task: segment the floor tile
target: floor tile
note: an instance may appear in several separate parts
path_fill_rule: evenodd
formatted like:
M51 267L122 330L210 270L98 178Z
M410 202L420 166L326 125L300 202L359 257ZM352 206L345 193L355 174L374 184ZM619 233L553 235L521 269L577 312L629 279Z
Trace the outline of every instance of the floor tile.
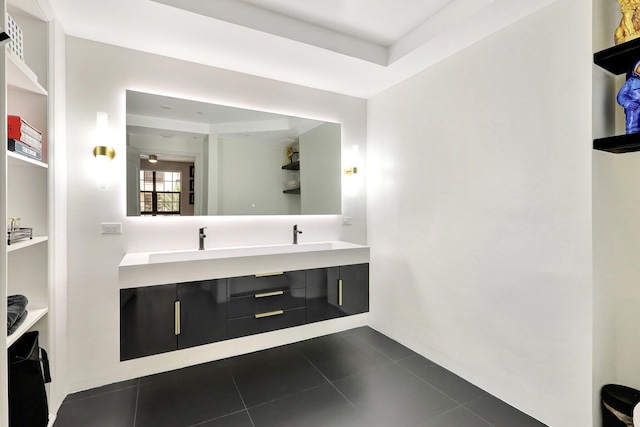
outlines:
M466 403L486 393L481 389L431 361L421 356L417 355L397 362L439 390L459 403Z
M480 397L463 406L483 419L497 427L543 427L545 425L495 397L487 394Z
M391 426L397 427L404 426L415 426L424 421L435 417L458 406L458 404L397 364L391 364L345 378L334 383L347 399L355 405L360 415L364 417L370 425Z
M174 427L189 426L245 409L232 377L225 364L218 362L208 363L148 377L140 384L136 422L136 427Z
M90 397L96 396L102 394L115 391L138 386L139 380L138 378L130 380L115 383L87 390L70 394L65 398L65 402L69 402L80 399L84 399Z
M339 427L356 425L358 415L354 407L349 403L347 399L330 384L318 387L261 405L249 409L255 427L297 427L301 426L310 427Z
M348 427L540 427L544 425L443 368L369 327L362 327L281 347L105 386L69 395L59 410L54 427L261 427L265 426Z
M420 425L420 427L493 427L489 423L462 407L460 407L439 416Z
M351 340L348 336L344 337L335 335L331 335L302 342L295 345L330 381L336 380L351 375L368 370L387 363L393 363L390 359L372 347L357 340Z
M379 332L369 327L355 328L350 334L346 335L355 340L360 340L373 347L391 359L397 361L417 354L416 353Z
M252 422L247 411L244 410L228 415L209 421L193 426L194 427L254 427Z
M302 353L292 346L285 346L236 357L228 360L228 365L232 373L238 388L247 407L250 407L328 383L327 381L317 369L306 359Z
M95 396L86 398L73 400L64 402L58 412L54 427L112 427L116 426L121 427L134 427L134 421L137 395L138 391L137 387L132 387L106 393L102 393Z

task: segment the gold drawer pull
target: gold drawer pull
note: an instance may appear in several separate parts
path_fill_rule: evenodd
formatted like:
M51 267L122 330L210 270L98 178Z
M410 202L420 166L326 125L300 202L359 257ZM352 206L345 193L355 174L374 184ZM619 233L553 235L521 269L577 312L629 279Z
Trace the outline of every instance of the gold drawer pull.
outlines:
M343 281L341 278L338 283L339 285L339 298L338 305L341 306L343 305Z
M284 291L280 290L281 291L277 291L269 292L265 293L255 294L255 298L261 298L275 296L283 295L284 293Z
M175 301L174 307L175 315L175 335L180 335L181 331L180 318L180 301Z
M255 318L257 319L262 318L279 315L281 315L285 312L282 310L275 310L277 311L267 312L263 313L255 314Z
M285 273L283 272L268 272L266 273L261 273L255 274L255 277L266 277L271 276L282 275Z

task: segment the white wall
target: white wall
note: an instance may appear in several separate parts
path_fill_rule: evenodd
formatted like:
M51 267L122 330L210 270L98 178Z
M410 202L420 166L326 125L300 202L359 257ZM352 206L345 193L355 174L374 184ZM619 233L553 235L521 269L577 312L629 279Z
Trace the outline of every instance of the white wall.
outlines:
M593 155L593 245L594 280L593 308L593 401L594 427L601 425L600 391L603 385L610 383L618 383L617 368L617 313L620 307L616 303L616 290L619 270L617 216L618 186L626 184L618 180L616 169L616 160L623 156L594 150ZM616 115L622 112L615 100L618 88L616 78L598 66L592 65L593 138L600 138L616 134ZM613 35L621 16L618 3L606 0L593 0L593 51L595 52L614 46ZM624 114L621 114L622 122L621 132L624 133Z
M198 227L207 226L207 247L259 244L290 243L292 225L297 223L304 232L300 241L343 240L366 244L366 188L358 198L343 199L343 213L353 218L353 226L340 227L340 216L319 216L138 218L125 216L126 171L125 90L133 90L310 118L343 124L343 146L346 150L353 144L366 145L366 104L363 100L157 56L69 37L66 45L68 164L68 373L69 392L111 382L279 344L345 327L346 323L321 324L222 343L121 363L119 359L119 296L118 265L125 252L171 249L196 248ZM92 135L95 125L96 111L108 112L112 143L117 155L111 163L113 176L108 190L98 190L93 172ZM123 222L123 235L100 235L100 222Z
M561 427L592 425L592 358L591 95L591 51L591 3L580 0L558 0L547 7L371 99L368 108L369 242L371 246L371 325L550 426Z
M303 213L315 212L320 213L332 213L340 211L340 194L336 194L334 188L340 188L341 165L340 156L340 144L336 141L340 141L341 129L340 124L326 123L300 135L299 139L301 166L300 171L301 193L301 208Z
M250 138L219 138L219 164L209 172L217 171L219 182L219 192L218 213L225 215L233 214L238 215L266 214L281 215L296 213L289 206L291 196L284 194L283 177L284 173L281 168L283 162L285 147L274 145Z

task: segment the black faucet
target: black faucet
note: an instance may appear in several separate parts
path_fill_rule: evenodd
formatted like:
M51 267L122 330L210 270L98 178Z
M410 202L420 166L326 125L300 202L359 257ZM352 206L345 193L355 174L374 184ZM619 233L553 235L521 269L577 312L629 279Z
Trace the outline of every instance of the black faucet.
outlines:
M199 250L204 250L204 240L206 237L205 233L204 235L204 230L208 227L204 227L199 229Z
M293 228L293 244L298 244L297 237L298 239L298 234L302 234L302 231L299 231L297 227L298 227L298 225L294 225Z

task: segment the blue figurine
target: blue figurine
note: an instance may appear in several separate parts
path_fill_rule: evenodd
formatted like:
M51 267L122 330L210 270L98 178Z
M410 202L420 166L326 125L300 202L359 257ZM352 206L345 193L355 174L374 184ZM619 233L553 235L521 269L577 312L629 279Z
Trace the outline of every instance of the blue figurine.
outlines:
M618 93L617 98L617 102L625 109L626 121L626 133L629 134L640 132L640 60L634 66L633 70L629 73L626 81Z

